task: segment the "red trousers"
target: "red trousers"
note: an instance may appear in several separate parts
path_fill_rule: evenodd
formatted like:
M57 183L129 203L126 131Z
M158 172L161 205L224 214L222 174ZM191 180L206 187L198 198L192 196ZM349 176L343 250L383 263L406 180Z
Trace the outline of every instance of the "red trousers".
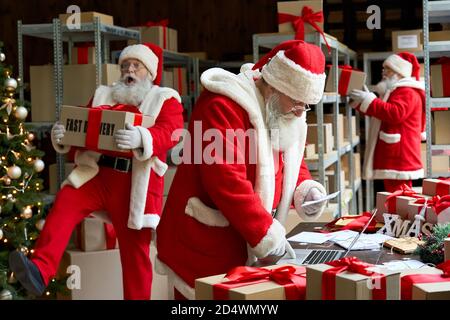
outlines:
M134 230L127 227L131 185L131 173L123 173L110 168L100 167L99 174L76 190L71 186L64 186L57 195L53 206L47 218L43 229L36 243L32 260L38 267L46 284L55 276L62 256L74 229L84 218L96 211L107 211L111 219L116 232L119 243L124 293L124 299L132 299L149 300L151 295L152 269L149 255L151 236L151 229ZM101 268L106 266L99 266L99 273Z
M400 189L400 186L404 184L409 185L407 186L412 187L412 180L391 180L385 179L384 181L384 185L385 191L393 193L391 192L393 192Z

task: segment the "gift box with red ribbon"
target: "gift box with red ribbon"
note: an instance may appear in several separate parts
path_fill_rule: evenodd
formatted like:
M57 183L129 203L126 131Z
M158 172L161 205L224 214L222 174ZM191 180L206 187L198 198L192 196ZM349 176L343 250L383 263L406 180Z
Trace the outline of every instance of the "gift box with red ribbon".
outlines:
M151 127L154 123L154 117L144 116L142 114L119 110L130 110L124 104L112 107L106 106L101 106L93 108L88 108L69 106L63 106L61 110L61 121L66 130L64 137L60 144L73 146L84 147L88 149L97 151L104 150L127 153L117 148L114 137L117 130L124 129L127 123L136 126L141 126L147 128Z
M338 67L338 93L343 96L347 96L354 89L362 90L364 86L366 78L366 74L363 72L352 67L348 65L342 65ZM325 92L336 92L336 89L334 87L334 74L332 71L331 65L327 65L327 77L325 89Z
M96 63L95 54L95 48L92 44L88 43L82 43L84 44L78 44L76 47L72 47L71 55L71 63L74 64L94 64Z
M177 68L172 68L173 76L173 89L175 89L181 96L188 95L188 85L187 74L187 70L186 68L176 67Z
M118 248L118 243L116 235L114 228L111 224L106 223L96 218L88 217L83 220L76 228L75 243L77 248L85 252L99 251L104 250L110 250Z
M435 64L431 65L430 71L431 79L431 87L432 97L450 97L450 57L442 57Z
M450 195L442 196L434 196L430 198L420 198L409 204L408 212L409 210L408 218L413 221L417 215L422 215L425 221L434 224L442 224L450 222Z
M149 21L140 26L129 27L133 29L140 31L141 35L141 43L151 42L157 45L166 50L177 52L178 50L178 43L177 30L168 27L169 23L169 19L162 19L164 20L153 22L155 21ZM134 40L129 40L128 44L134 44L137 42Z
M443 178L441 179L424 179L423 182L423 188L422 193L426 195L434 196L437 195L442 196L449 195L450 193L450 178L447 179Z
M450 261L446 261L446 262L439 264L436 268L428 267L413 270L401 271L401 300L450 300Z
M240 266L232 269L226 274L217 275L203 278L196 279L195 284L195 294L197 300L305 300L305 295L306 285L305 268L293 265L276 265L262 268Z
M396 214L400 215L404 219L409 219L409 204L419 198L423 198L424 196L417 193L406 185L402 185L400 189L392 193L388 192L378 192L377 194L376 201L377 213L375 217L376 221L380 222L384 222L383 214L386 213Z
M83 12L79 13L79 22L80 24L89 23L94 23L94 19L97 17L99 18L99 22L102 24L110 25L114 25L114 20L113 16L100 13L92 11L93 12ZM68 24L73 25L73 23L78 22L75 18L74 14L72 13L66 13L58 15L60 20L62 25L64 25Z
M374 265L364 262L355 257L349 257L338 260L329 262L324 264L310 265L306 266L307 282L306 296L307 300L400 300L400 273L386 270L386 269L381 270L374 268Z

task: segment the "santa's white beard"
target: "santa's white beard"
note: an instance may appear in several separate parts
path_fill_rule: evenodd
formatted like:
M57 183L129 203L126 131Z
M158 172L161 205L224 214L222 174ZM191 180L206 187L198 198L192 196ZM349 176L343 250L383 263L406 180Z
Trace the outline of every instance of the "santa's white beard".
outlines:
M401 79L400 78L397 74L395 74L389 78L386 77L376 85L375 90L376 94L377 93L382 97L385 95L388 90L392 90L397 82Z
M146 77L143 81L133 75L124 75L118 82L112 86L112 97L117 103L138 106L141 104L145 97L152 87L152 83L150 79ZM132 84L127 84L127 80L130 76L134 80Z
M300 139L301 125L306 125L303 114L302 117L296 117L293 113L283 114L280 111L279 98L278 94L272 94L266 103L266 124L270 134L270 138L273 149L280 151L285 151L297 141Z

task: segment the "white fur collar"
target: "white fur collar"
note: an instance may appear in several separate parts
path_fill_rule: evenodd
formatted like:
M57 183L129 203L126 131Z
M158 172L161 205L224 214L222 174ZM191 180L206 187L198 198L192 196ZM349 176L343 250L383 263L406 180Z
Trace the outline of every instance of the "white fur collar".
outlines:
M408 78L404 78L400 79L397 83L395 83L392 89L393 90L400 87L409 87L418 89L425 90L425 85L424 81L418 81L414 78L410 77Z

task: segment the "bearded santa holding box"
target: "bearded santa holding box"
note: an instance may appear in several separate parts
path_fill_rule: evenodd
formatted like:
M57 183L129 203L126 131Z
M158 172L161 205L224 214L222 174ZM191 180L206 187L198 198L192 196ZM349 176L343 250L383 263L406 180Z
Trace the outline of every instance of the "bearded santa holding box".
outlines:
M114 138L118 148L129 152L96 151L77 148L75 155L75 167L59 191L36 245L31 260L18 250L10 254L10 266L16 277L28 291L36 295L41 295L55 274L73 230L83 219L95 212L106 212L105 218L113 224L119 243L123 277L124 299L151 299L152 268L149 253L152 231L158 225L162 209L163 176L167 168L165 163L167 151L178 142L172 140L172 133L177 129L183 128L183 109L179 94L172 89L160 87L162 71L162 49L152 44L126 46L120 55L121 79L112 86L99 86L89 107L131 112L155 117L155 124L149 128L127 125L126 129L117 131ZM65 129L63 125L56 123L52 130L52 141L56 150L61 153L68 153L71 147L58 144L64 136Z
M170 284L174 285L176 298L194 298L194 279L227 272L233 267L252 264L256 259L271 255L296 257L286 238L284 224L289 210L292 204L304 221L312 221L319 217L323 211L326 201L302 207L304 201L319 200L326 196L326 191L320 183L313 181L303 158L307 130L306 113L310 104L317 104L322 98L325 82L325 58L319 47L297 40L281 43L255 65L244 65L238 75L219 68L209 69L201 75L201 82L205 89L196 103L188 129L188 134L184 137L183 162L177 169L157 233L158 258L156 264L156 271L168 275ZM211 143L222 146L212 151Z

